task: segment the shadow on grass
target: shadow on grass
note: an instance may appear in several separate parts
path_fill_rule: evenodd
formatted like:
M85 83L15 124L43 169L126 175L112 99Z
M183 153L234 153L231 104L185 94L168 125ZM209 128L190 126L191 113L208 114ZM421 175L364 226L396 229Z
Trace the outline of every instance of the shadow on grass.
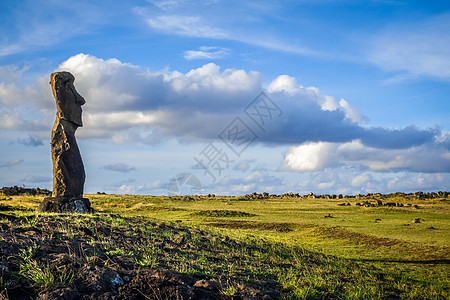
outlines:
M450 264L450 259L444 259L424 260L404 260L384 259L351 259L349 260L360 262L375 262L394 263L415 264L442 264L446 265Z

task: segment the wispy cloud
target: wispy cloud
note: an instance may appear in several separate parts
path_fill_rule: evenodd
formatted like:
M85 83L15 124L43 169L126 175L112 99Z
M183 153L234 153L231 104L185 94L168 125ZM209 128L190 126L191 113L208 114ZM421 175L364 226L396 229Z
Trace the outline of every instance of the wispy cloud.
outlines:
M43 47L48 47L52 45L57 44L77 35L88 32L95 24L99 24L103 18L100 7L85 3L74 2L69 5L63 1L41 1L24 1L15 3L11 8L9 13L15 15L16 23L8 24L7 28L0 29L0 33L3 37L0 43L0 57L13 54L36 50Z
M23 72L27 71L29 68L26 66L20 68L16 65L6 65L4 66L0 66L0 79L5 82L13 82L19 80L22 76Z
M224 30L217 27L211 26L202 18L198 16L165 15L161 15L159 16L146 18L147 24L152 28L156 30L164 33L173 34L192 37L203 38L213 38L215 39L228 38L229 34Z
M450 14L447 13L427 19L420 19L414 22L410 22L392 25L375 35L368 46L367 54L368 60L386 70L407 73L395 76L390 82L397 82L400 80L415 78L419 76L425 76L448 80L450 79L450 37Z
M118 172L125 173L127 173L135 170L135 168L123 163L117 163L115 164L111 164L103 166L102 169Z
M0 164L0 168L2 168L11 167L19 164L23 162L23 160L21 159L14 159L16 160L12 160L2 164Z
M165 12L156 15L153 11L149 12L143 8L135 8L134 12L142 17L150 28L159 32L171 35L176 35L199 38L205 38L227 40L237 41L255 46L273 50L309 56L318 56L324 54L299 45L294 42L285 40L281 37L271 33L259 31L255 31L256 29L249 30L250 25L240 27L235 25L233 15L227 20L219 18L215 14L208 16L207 14L201 15L193 13L189 15L179 14L169 14Z
M21 180L22 182L29 183L44 183L51 182L52 180L52 178L47 176L35 175L28 175L22 179Z
M209 47L203 46L196 50L188 50L184 52L184 56L187 60L202 59L216 59L223 58L229 55L230 51L230 50L226 48L216 47Z
M42 140L31 135L29 135L28 138L19 138L16 140L9 143L11 144L15 144L13 143L21 144L27 146L33 147L42 146L43 144Z

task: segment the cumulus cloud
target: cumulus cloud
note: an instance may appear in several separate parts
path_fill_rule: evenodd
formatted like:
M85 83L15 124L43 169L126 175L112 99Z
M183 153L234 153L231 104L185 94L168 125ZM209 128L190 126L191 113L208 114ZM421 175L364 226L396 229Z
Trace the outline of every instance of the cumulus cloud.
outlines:
M267 85L266 95L277 107L276 120L261 129L256 123L259 119L250 114L246 116L247 108L261 91L264 85L260 72L232 69L221 70L220 66L210 63L184 73L168 70L154 71L114 59L104 60L87 54L78 54L61 63L57 70L65 70L74 73L76 89L87 99L83 109L84 127L76 131L79 138L92 138L108 140L116 144L135 143L153 144L172 138L191 142L220 140L220 134L238 115L255 134L255 143L273 146L285 145L291 147L285 157L282 169L305 171L321 170L337 163L354 163L373 170L399 170L404 169L437 172L448 170L446 162L440 164L438 159L447 159L450 139L440 128L421 129L414 126L395 128L370 127L360 124L367 119L358 108L351 105L344 99L337 100L331 96L322 94L317 87L305 87L298 83L295 78L285 75L280 75ZM19 129L41 134L50 130L54 117L54 104L46 76L41 78L35 83L22 89L21 98L15 102L16 106L2 113L0 127L7 129ZM31 120L24 117L20 108L28 107L31 103L42 110L32 116L41 119ZM260 105L256 110L259 118L272 116L267 108ZM409 156L424 159L416 165ZM362 149L343 151L354 144ZM432 152L435 158L430 158Z
M80 93L87 99L86 110L90 109L101 112L130 110L135 111L165 109L169 108L173 110L179 107L193 111L224 110L235 109L238 103L252 98L260 88L261 75L257 72L246 72L242 70L227 69L221 72L219 66L213 63L207 64L199 68L191 70L185 74L175 71L156 71L144 70L137 66L121 62L116 59L103 60L89 55L79 54L70 58L59 66L58 70L67 70L73 73L76 79L75 84Z
M155 135L172 136L189 139L198 139L215 137L236 111L241 108L261 90L261 75L257 72L229 69L221 71L219 66L211 63L190 71L185 74L175 71L156 71L144 70L137 66L120 62L115 59L103 60L89 55L79 54L69 59L60 65L58 69L72 72L76 78L75 85L87 102L84 108L85 127L77 133L81 137L110 137L112 131L125 130L132 128L146 128L147 132L152 129ZM118 142L123 142L123 138L116 137ZM139 135L138 130L133 133Z
M301 96L311 98L318 104L323 111L339 111L345 114L345 118L353 122L358 123L369 119L365 116L364 116L359 108L351 106L345 99L341 99L338 103L335 98L330 96L321 94L319 89L314 87L303 87L302 85L298 84L295 78L287 75L280 75L270 83L267 89L268 93L284 93L292 97L295 96Z
M127 173L131 171L133 171L136 169L133 167L131 167L126 164L122 163L117 163L115 164L111 164L103 166L102 169L118 172L125 173Z
M290 148L284 159L284 164L282 169L294 170L303 171L314 171L321 170L333 164L333 155L336 149L336 144L332 143L322 142L318 142L316 143L307 143L297 146Z
M339 165L346 165L357 166L375 171L405 171L434 173L443 172L450 172L450 150L445 147L441 144L430 144L404 149L386 149L374 148L364 145L359 139L354 141L345 143L333 143L325 142L307 143L300 145L291 147L285 156L281 168L282 170L301 171L317 171L332 167ZM365 177L359 177L351 181L357 186Z
M367 173L362 173L362 174L355 176L351 181L351 185L354 187L358 187L363 185L371 180L371 176Z

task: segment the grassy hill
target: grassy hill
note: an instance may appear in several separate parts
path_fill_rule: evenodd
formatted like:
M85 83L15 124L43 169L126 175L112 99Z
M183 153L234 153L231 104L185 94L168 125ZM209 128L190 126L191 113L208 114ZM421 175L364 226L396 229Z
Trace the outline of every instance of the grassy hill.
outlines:
M85 298L168 299L174 298L245 299L257 298L276 299L449 299L449 285L450 205L447 197L410 197L403 195L371 195L363 198L299 197L294 195L254 197L223 197L217 196L168 197L88 194L96 213L83 215L55 214L36 214L35 209L44 196L0 196L1 254L0 267L2 274L0 283L1 295L13 299L39 296L57 300L57 295L74 295ZM395 206L378 206L377 199L385 203L395 203ZM92 282L85 281L87 277L94 278Z

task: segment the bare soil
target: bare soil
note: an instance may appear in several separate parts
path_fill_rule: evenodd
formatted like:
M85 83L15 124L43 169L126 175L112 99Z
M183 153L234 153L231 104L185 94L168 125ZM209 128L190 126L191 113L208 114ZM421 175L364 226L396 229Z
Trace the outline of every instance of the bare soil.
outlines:
M270 282L244 282L228 278L223 282L198 274L194 275L178 273L166 267L164 261L160 259L150 266L139 265L133 255L113 255L104 249L123 249L127 244L133 250L139 243L143 244L150 234L135 226L136 220L119 219L124 223L119 225L100 215L70 215L58 214L38 216L19 216L8 214L13 208L2 205L0 216L0 299L178 299L276 299L281 297L283 290L279 284ZM180 238L174 240L162 240L152 242L157 247L164 247L168 257L175 252L177 248L193 247L186 239ZM148 222L146 229L151 228L156 232L166 229L169 225ZM199 231L194 233L199 235L200 239L212 239L212 234ZM179 230L179 237L190 233L187 229L171 227L172 232ZM232 285L235 289L232 296L227 296L225 290ZM115 216L109 216L113 221Z

